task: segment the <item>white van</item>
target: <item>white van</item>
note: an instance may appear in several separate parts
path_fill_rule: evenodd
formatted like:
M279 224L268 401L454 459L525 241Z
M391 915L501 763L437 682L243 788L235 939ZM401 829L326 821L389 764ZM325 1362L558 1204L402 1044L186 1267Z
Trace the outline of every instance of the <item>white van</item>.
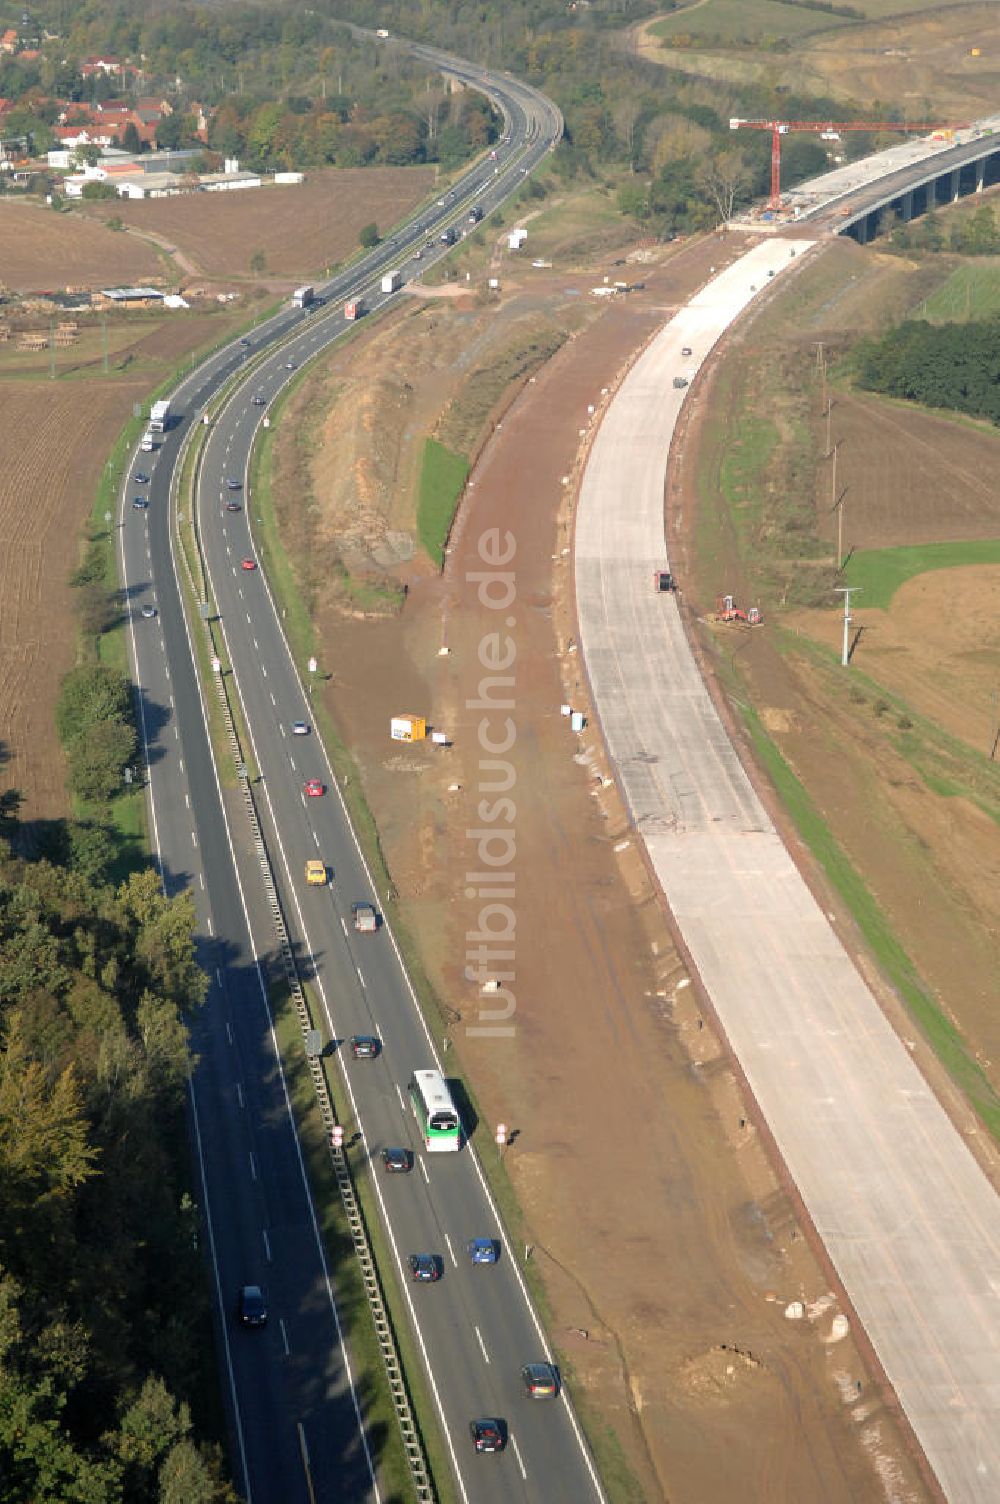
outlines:
M152 433L147 430L143 435L140 444L140 448L142 452L154 452L156 445Z

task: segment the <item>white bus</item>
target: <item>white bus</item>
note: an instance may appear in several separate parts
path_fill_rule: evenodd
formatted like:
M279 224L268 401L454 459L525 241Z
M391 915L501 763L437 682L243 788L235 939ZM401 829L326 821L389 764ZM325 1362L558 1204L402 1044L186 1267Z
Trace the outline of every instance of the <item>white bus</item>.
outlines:
M411 1077L408 1089L413 1111L421 1130L427 1151L457 1151L461 1145L461 1125L458 1113L444 1077L438 1070L415 1070Z

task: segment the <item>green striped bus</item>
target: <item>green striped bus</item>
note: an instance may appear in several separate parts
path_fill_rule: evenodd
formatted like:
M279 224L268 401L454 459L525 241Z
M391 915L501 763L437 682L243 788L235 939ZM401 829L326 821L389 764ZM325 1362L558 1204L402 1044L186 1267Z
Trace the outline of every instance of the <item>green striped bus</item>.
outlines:
M443 1075L438 1070L414 1070L410 1080L408 1090L414 1115L420 1127L426 1149L431 1152L439 1151L457 1151L461 1145L461 1124L457 1110Z

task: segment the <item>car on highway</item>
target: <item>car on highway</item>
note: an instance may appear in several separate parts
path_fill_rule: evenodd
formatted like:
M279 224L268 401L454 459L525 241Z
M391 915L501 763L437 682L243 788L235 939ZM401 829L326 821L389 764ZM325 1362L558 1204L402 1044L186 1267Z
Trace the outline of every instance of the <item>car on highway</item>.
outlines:
M305 877L308 885L318 886L327 884L327 869L325 863L316 859L308 859L305 864Z
M268 1316L266 1301L261 1286L248 1283L240 1288L237 1305L237 1314L240 1324L248 1328L260 1328L267 1324Z
M558 1374L554 1366L546 1361L526 1364L521 1370L521 1377L527 1397L534 1399L555 1399L558 1394Z
M227 500L224 505L224 511L231 513L238 513L242 511L242 507L240 502L233 500Z
M495 1239L478 1237L470 1240L467 1245L467 1251L472 1265L487 1265L497 1263L499 1258L499 1245Z
M681 350L682 357L690 357L692 354L692 348L689 346L683 346Z
M325 786L321 781L314 779L309 779L304 786L304 792L306 796L311 798L320 797L325 793Z
M146 619L154 619L157 615L156 607L149 605L144 605L141 609L141 616Z
M266 397L261 394L256 394L252 399L252 404L261 407L265 406L267 401Z
M256 570L257 566L254 559L248 557L241 560L241 566L242 570L250 572Z
M292 732L296 735L308 735L310 732L310 724L302 720L298 720L292 723Z
M424 252L422 248L418 248L413 254L413 259L418 260L422 260Z
M381 1152L381 1156L384 1168L387 1173L408 1173L412 1167L412 1156L409 1150L397 1147L384 1147Z
M249 348L251 344L250 338L246 337L242 337L239 341L240 346L245 348Z
M437 1282L441 1277L441 1262L435 1255L427 1254L410 1254L408 1261L412 1279L416 1282Z
M479 1454L503 1452L505 1444L505 1430L504 1423L500 1418L484 1417L470 1421L469 1427L475 1451Z
M236 478L227 478L225 484L227 489L231 491L238 491L242 489L242 482Z
M145 485L150 483L150 478L147 474L140 472L136 472L133 477L134 484L139 485Z
M147 499L140 496L135 496L132 501L132 507L135 509L144 511L148 509L149 504Z
M378 1056L380 1049L380 1042L377 1037L369 1035L353 1035L350 1041L352 1055L357 1059L374 1059Z
M361 901L352 904L352 921L354 930L359 933L375 933L378 928L378 915L374 906L370 903Z
M289 370L295 370L297 367L294 361L289 360L285 362L285 368Z

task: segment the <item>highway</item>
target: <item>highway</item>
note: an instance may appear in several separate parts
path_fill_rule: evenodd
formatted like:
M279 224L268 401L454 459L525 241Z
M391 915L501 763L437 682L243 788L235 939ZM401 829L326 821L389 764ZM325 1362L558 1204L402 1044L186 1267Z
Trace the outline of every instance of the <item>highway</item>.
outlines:
M376 897L318 734L292 737L292 721L312 718L263 570L244 571L241 560L256 556L248 464L253 437L275 394L311 356L344 333L342 300L361 296L372 311L386 301L377 284L386 267L401 268L407 281L442 255L440 229L464 221L473 200L487 211L508 196L558 137L562 120L543 96L422 47L412 49L500 101L506 124L498 159L479 162L435 207L415 217L357 267L322 286L319 310L283 311L253 333L249 350L234 344L207 361L172 394L177 421L154 456L138 453L131 468L152 475L148 487L123 482L119 535L133 673L139 694L153 845L168 893L190 888L197 908L199 957L212 981L208 999L193 1023L192 1126L217 1302L217 1346L223 1361L234 1478L248 1500L379 1499L378 1459L339 1333L334 1280L327 1269L291 1120L267 1002L266 966L276 944L245 817L215 766L177 581L169 514L170 478L184 434L212 396L248 361L251 366L212 421L200 469L198 511L213 609L218 615L261 781L254 793L291 939L322 1002L328 1036L340 1044L355 1031L378 1034L383 1050L375 1061L356 1061L338 1047L334 1091L359 1122L374 1187L461 1497L468 1504L543 1499L579 1504L604 1498L569 1399L533 1403L522 1394L520 1367L552 1356L474 1154L425 1155L405 1096L410 1072L438 1060L389 929L358 937L349 925L351 902ZM271 1316L265 1331L245 1332L233 1319L237 1290L246 1281L265 1287ZM480 1414L504 1418L510 1441L501 1457L474 1455L467 1423ZM411 1286L403 1266L411 1251L439 1254L444 1278L428 1287ZM385 1144L415 1150L411 1174L386 1177L376 1161ZM495 1267L472 1267L464 1248L474 1235L496 1238L502 1251ZM303 862L318 855L333 872L328 888L305 888ZM322 780L325 797L305 799L306 778ZM136 495L149 494L148 510L132 508ZM236 496L244 510L227 512L223 504Z
M726 733L694 659L676 596L653 592L652 572L668 568L663 503L674 423L689 389L672 388L678 371L697 371L726 331L767 290L795 271L814 243L777 237L757 245L710 282L666 324L632 367L608 409L588 455L577 508L574 559L581 646L594 703L637 838L643 841L692 963L839 1279L944 1493L953 1504L995 1504L1000 1497L1000 1204L996 1192L893 1029L841 940L836 917L825 913L795 866Z

